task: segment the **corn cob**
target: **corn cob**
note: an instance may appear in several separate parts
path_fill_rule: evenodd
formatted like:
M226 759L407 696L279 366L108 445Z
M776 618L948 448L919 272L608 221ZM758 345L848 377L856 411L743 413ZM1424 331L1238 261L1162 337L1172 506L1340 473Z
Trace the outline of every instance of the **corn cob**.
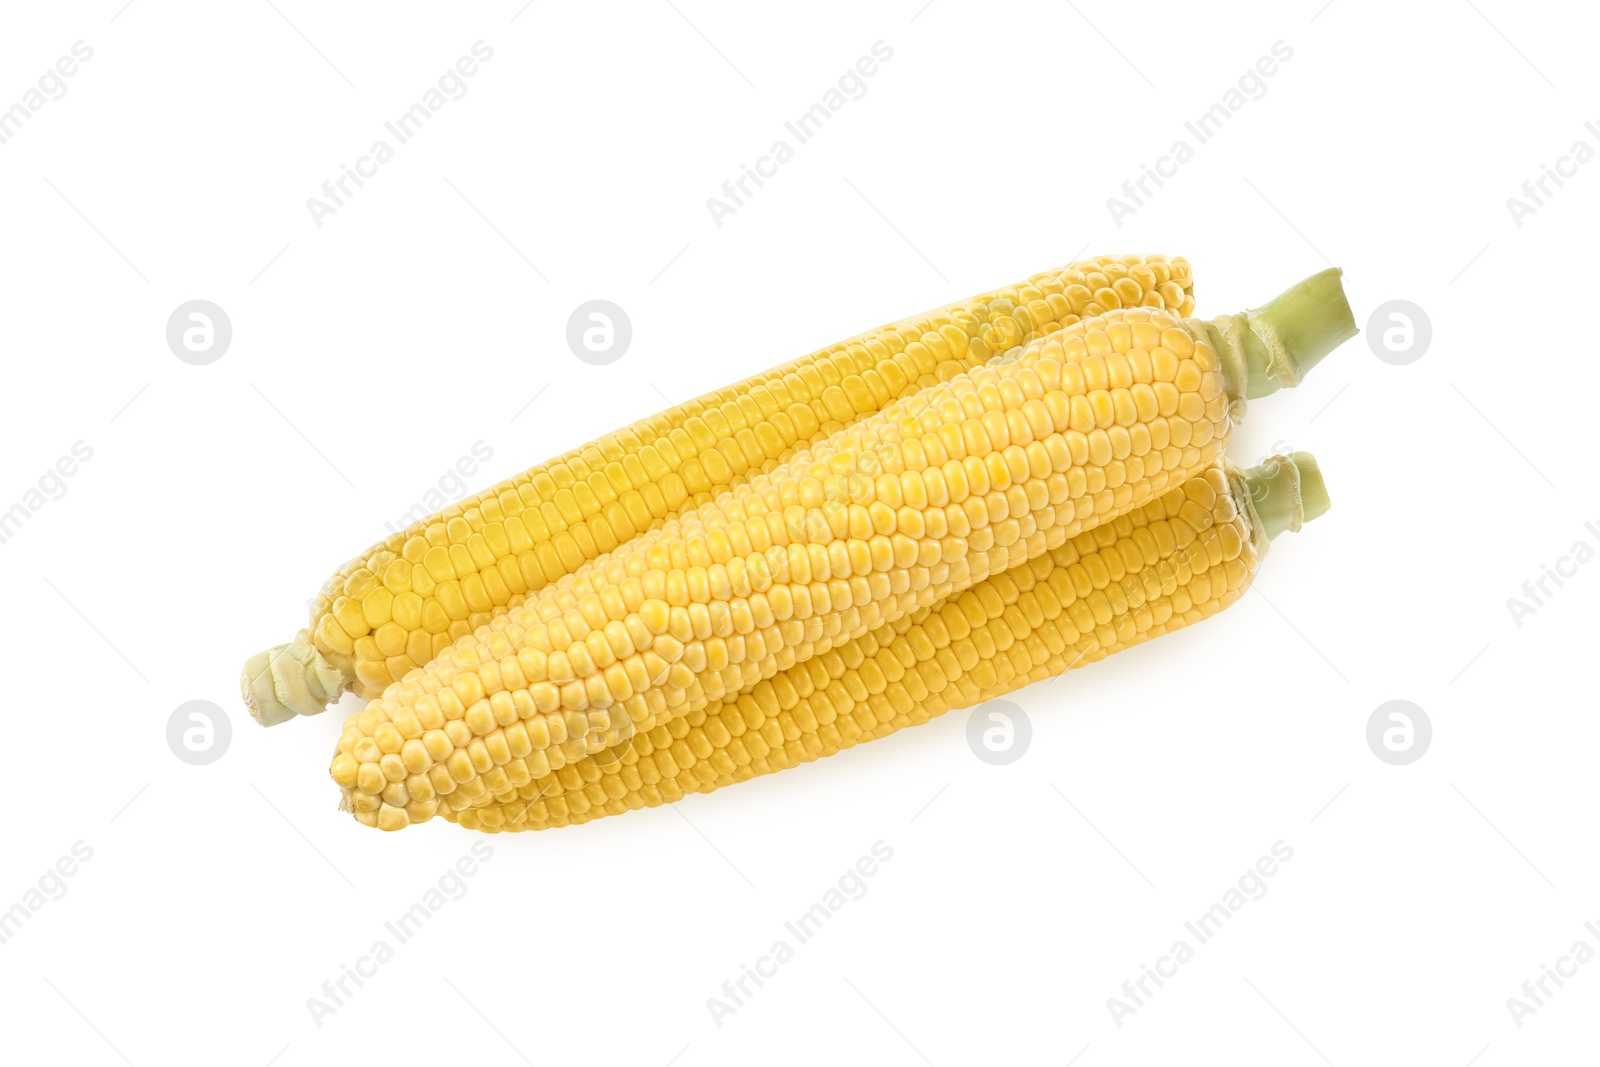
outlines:
M789 463L623 546L454 646L347 722L331 771L359 820L392 830L434 814L437 795L460 791L469 803L489 804L495 794L769 677L837 641L850 640L1062 543L1064 539L1142 503L1211 462L1231 427L1229 408L1288 383L1354 330L1334 270L1309 279L1260 310L1201 324L1142 307L1087 320L1025 347L1018 354L906 399Z
M1212 616L1243 595L1271 538L1325 512L1328 501L1319 470L1310 455L1296 452L1243 472L1222 461L1139 509L1078 535L1052 551L977 584L939 607L923 610L783 672L746 693L634 737L599 759L589 758L497 795L490 805L454 807L455 793L442 797L441 815L465 827L492 832L558 827L672 801L799 765L1007 693Z
M1193 308L1188 262L1158 255L1093 258L1032 276L1026 281L879 328L634 424L459 502L366 550L329 579L313 605L310 627L294 641L253 657L245 666L241 689L253 716L266 725L320 711L348 687L367 699L478 627L521 603L523 598L680 511L706 502L747 475L761 472L897 398L935 384L1081 318L1121 307L1149 306L1188 316Z

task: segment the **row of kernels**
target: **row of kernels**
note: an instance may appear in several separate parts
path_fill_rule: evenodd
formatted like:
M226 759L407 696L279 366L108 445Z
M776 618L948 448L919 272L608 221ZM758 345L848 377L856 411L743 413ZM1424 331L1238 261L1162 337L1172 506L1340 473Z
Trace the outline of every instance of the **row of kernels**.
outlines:
M749 737L761 755L751 758L748 745L739 749L744 762L735 759L730 746L684 769L676 765L683 753L671 760L657 758L655 770L606 780L604 786L586 785L581 792L525 806L508 821L503 811L479 820L461 820L463 825L515 829L538 829L579 823L601 814L616 814L677 799L687 792L705 792L829 754L849 745L919 723L952 707L970 706L1067 669L1103 658L1109 652L1213 615L1238 597L1247 583L1251 566L1240 560L1195 579L1208 585L1209 598L1201 599L1197 584L1174 600L1183 607L1176 611L1172 603L1157 603L1154 610L1139 609L1069 644L1060 624L1042 626L982 663L990 688L980 689L965 675L941 689L928 690L925 677L917 675L925 695L918 701L901 685L886 706L910 706L886 721L879 716L884 703L861 703L829 724L774 745L758 733ZM818 702L839 702L837 697L820 696ZM661 773L662 764L674 772L670 777Z
M864 382L878 405L914 387L910 375L891 362L906 343L899 330L886 329L862 337L721 391L603 439L409 527L345 567L376 566L380 553L393 551L420 533L432 544L459 544L469 541L473 533L520 511L552 502L557 535L564 523L584 520L639 487L647 487L672 472L659 453L677 451L679 463L704 447L784 415L779 406L803 410L797 399L844 382L859 394L855 381ZM933 327L949 346L938 355L958 361L964 354L965 339L976 335L981 323L964 307L953 314L939 312L918 321L917 337ZM1154 259L1131 274L1144 288L1153 289L1170 280L1168 263ZM1065 276L1073 280L1086 276L1072 268L1035 277ZM769 437L762 450L770 460L779 442ZM868 401L858 395L851 409L869 410ZM810 426L797 426L793 434L802 438L815 430ZM635 507L630 519L635 526L646 517ZM840 366L840 353L850 356L851 367ZM754 461L748 441L741 440L740 447ZM617 541L626 539L627 529L617 531ZM657 439L646 442L640 430ZM651 510L658 516L664 513L659 505ZM1007 310L996 303L996 315ZM959 320L962 329L947 326ZM982 308L983 297L972 303Z
M547 686L540 690L545 711L552 710L556 704L572 710L580 710L587 705L589 698L601 699L605 691L598 681L588 687L581 686L574 680L564 684L558 698L553 687ZM685 689L693 678L686 667L682 672L669 672L667 680L672 689ZM972 526L979 527L987 524L988 515L970 510L966 514ZM1013 531L1008 528L1003 531L1002 543L1008 543L1021 533L1031 533L1031 531ZM974 480L987 477L987 469L980 465L972 470ZM580 663L578 673L592 674L595 668L592 663ZM985 559L975 573L979 576L988 572ZM993 376L985 376L978 384L992 384ZM569 658L580 650L582 646L575 646L568 652ZM871 561L870 549L862 546L866 559ZM965 470L959 476L954 473L956 468L951 468L952 477L966 477ZM980 541L980 552L988 546L984 541ZM683 701L677 700L668 703L677 704ZM862 565L859 569L866 570L866 566Z
M836 652L818 656L803 669L761 684L715 716L670 724L635 740L626 757L629 765L639 764L646 782L663 773L678 773L672 762L683 764L689 751L706 760L708 748L725 749L729 739L751 730L763 730L767 746L833 720L838 712L877 694L902 676L900 666L942 655L939 668L947 675L974 668L979 650L987 661L1007 654L998 671L1004 678L1029 670L1080 637L1071 616L1055 628L1041 629L1041 624L1065 613L1076 594L1060 568L1081 561L1074 545L1070 545L999 576L961 596L938 613L928 615L885 652L885 669L878 668L876 635L868 635ZM1102 629L1114 619L1103 610L1075 617L1099 641L1140 632L1172 615L1169 607L1148 611L1136 585L1132 596L1118 601L1118 625L1110 631ZM1135 533L1160 524L1185 505L1182 494L1169 494L1136 517L1140 527L1125 518L1116 521L1120 537L1080 535L1140 567L1149 566L1142 551L1128 543ZM1218 508L1224 522L1206 526L1241 544L1243 536L1230 507ZM1191 579L1188 595L1198 603L1210 598L1211 572ZM751 758L742 744L722 755L741 766ZM644 759L656 748L672 746L674 757L665 761ZM560 791L563 783L540 783L541 791ZM1189 482L1190 497L1206 500L1203 484L1198 492ZM1230 578L1234 585L1245 575L1238 562ZM1004 630L980 629L994 620L1003 620ZM577 778L563 778L566 788L577 788ZM927 686L934 676L923 671L921 683ZM619 785L614 781L608 791L613 798ZM959 643L959 651L946 651L953 642ZM673 743L687 740L688 749Z
M882 702L859 702L844 714L835 709L832 723L802 726L816 719L809 701L797 719L791 714L786 726L768 722L777 731L749 734L748 743L733 742L683 767L693 749L680 749L637 764L644 771L590 782L579 792L519 806L509 819L502 808L457 820L476 829L543 829L676 800L687 792L704 792L821 757L860 741L927 720L950 707L964 707L1001 694L1027 681L1040 680L1069 667L1095 661L1122 646L1211 615L1236 598L1249 572L1242 564L1212 583L1222 591L1204 602L1190 596L1190 606L1181 613L1138 611L1070 646L1057 628L1048 624L981 664L990 689L983 691L966 675L943 686L927 684L947 669L917 674L918 698L905 686L894 686L894 697ZM819 707L844 703L838 693L813 696Z

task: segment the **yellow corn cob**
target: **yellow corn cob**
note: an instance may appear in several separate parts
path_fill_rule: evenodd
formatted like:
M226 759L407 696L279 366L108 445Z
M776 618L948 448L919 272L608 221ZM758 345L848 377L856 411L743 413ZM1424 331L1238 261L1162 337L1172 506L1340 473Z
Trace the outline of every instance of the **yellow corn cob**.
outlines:
M1354 329L1334 271L1307 280L1261 310L1207 324L1141 308L1091 319L1027 346L1016 355L906 399L771 473L628 543L464 639L347 722L331 772L360 820L392 830L434 814L436 794L459 791L470 803L489 804L497 793L747 686L812 655L821 642L847 641L1033 556L1195 474L1221 450L1231 405L1289 382Z
M455 644L349 721L331 772L356 812L395 829L427 810L406 811L414 793L444 790L450 778L464 797L486 803L517 778L608 747L627 731L648 729L809 657L822 637L848 639L1012 565L1194 473L1219 450L1229 422L1217 355L1173 319L1122 321L1144 309L1089 321L1122 335L1121 382L1125 424L1118 425L1104 357L1089 365L1091 341L1111 335L1082 329L1029 350L1014 364L980 368L904 400L814 450L622 546ZM1164 366L1137 383L1127 360L1136 327L1150 332L1140 347ZM1148 421L1141 421L1128 387L1138 385L1147 397ZM1153 386L1165 389L1167 418Z
M898 398L937 383L1067 324L1119 307L1150 306L1187 316L1193 309L1190 267L1181 257L1119 256L1080 261L1011 286L878 328L657 415L547 462L407 527L349 562L325 584L313 607L310 627L294 641L249 660L241 685L252 714L265 725L320 711L347 687L368 699L479 626L522 602L523 598L687 507L706 503L716 494Z
M1299 452L1242 472L1221 461L1155 501L1073 538L1051 552L985 580L934 609L926 609L762 681L750 692L664 724L609 751L496 795L492 804L456 808L458 793L442 796L442 816L465 827L493 832L560 827L671 801L798 765L929 720L951 709L969 707L1211 616L1243 595L1271 538L1325 512L1328 498L1312 457Z

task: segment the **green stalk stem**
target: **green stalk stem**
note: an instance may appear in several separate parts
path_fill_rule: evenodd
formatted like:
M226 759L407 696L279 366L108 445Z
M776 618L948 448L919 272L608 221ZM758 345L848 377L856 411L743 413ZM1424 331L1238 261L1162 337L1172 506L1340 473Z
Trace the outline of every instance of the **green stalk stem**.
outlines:
M1320 360L1358 332L1341 283L1342 270L1330 268L1298 282L1260 308L1205 321L1193 318L1185 321L1209 339L1221 359L1226 393L1236 402L1266 396L1284 387L1296 386Z
M1256 466L1235 472L1241 484L1244 497L1252 514L1252 528L1268 542L1284 532L1298 532L1304 523L1323 515L1330 508L1330 500L1317 460L1308 452L1296 452L1291 454L1274 456Z

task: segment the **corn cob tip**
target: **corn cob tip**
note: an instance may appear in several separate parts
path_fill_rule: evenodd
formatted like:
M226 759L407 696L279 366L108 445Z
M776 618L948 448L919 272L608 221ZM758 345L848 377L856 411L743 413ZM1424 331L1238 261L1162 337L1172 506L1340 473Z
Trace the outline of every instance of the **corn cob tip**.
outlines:
M1208 334L1223 364L1225 390L1234 400L1255 399L1298 384L1326 356L1358 332L1341 283L1342 269L1330 268L1298 282L1260 308L1216 318L1208 322L1190 321Z
M1298 532L1305 521L1310 521L1329 511L1330 501L1319 466L1312 454L1302 451L1286 455L1276 455L1251 468L1237 472L1244 485L1244 496L1254 513L1252 526L1269 542L1283 532Z
M241 674L241 695L252 717L263 726L271 726L298 716L318 714L340 697L346 680L339 670L327 662L312 644L308 630L301 630L293 641L254 655L247 660Z

